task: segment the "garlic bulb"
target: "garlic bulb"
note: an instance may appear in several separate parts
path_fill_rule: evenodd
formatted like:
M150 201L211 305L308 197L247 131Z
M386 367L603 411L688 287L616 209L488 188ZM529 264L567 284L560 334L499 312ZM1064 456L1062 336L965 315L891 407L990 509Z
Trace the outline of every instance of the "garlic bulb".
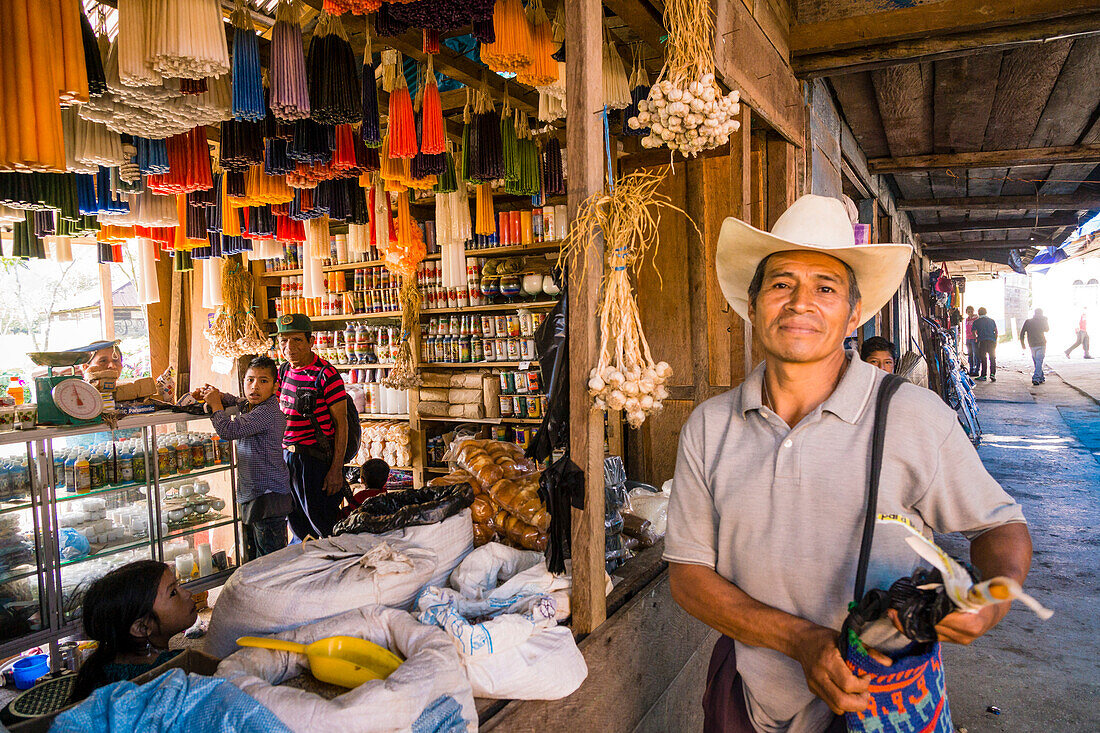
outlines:
M740 113L739 92L735 90L723 97L712 73L707 73L697 80L675 82L664 78L653 85L647 99L639 102L637 115L628 120L628 125L634 129L650 127L650 134L642 138L642 146L653 149L664 145L673 150L678 150L685 156L695 157L699 152L728 143L730 135L739 129L739 122L734 118Z
M668 398L668 390L664 385L672 375L672 369L665 361L654 364L624 364L592 369L588 385L590 394L593 398L593 406L599 410L625 410L629 426L639 428L647 416L663 410L663 401Z

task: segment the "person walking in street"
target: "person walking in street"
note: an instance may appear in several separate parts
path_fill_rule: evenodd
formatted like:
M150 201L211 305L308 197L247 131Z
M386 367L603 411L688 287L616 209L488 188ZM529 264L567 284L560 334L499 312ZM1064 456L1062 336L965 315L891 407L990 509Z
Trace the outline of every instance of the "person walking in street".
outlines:
M1032 318L1026 319L1020 330L1020 339L1021 347L1025 347L1025 336L1030 350L1034 366L1032 381L1033 385L1038 385L1045 382L1045 375L1043 371L1043 363L1045 358L1046 340L1046 333L1049 329L1048 319L1043 315L1042 309L1036 308Z
M973 323L974 334L978 345L979 373L976 379L983 382L986 378L988 366L988 374L990 382L996 382L996 350L998 335L998 328L996 322L988 316L986 308L982 307L978 309L978 317Z
M1068 359L1071 353L1079 346L1083 346L1083 358L1088 359L1092 359L1090 352L1090 344L1089 335L1087 329L1087 309L1083 307L1078 326L1075 330L1076 336L1076 342L1064 352Z
M966 306L966 317L964 323L964 334L968 360L969 374L972 377L977 376L978 372L978 345L973 333L973 323L979 318L975 313L973 306Z
M669 511L664 559L670 563L671 595L687 612L723 634L712 654L704 703L706 733L830 733L847 730L840 713L865 711L871 703L869 682L852 674L838 650L838 631L847 615L858 563L868 495L867 476L877 394L889 375L843 350L843 338L887 304L906 272L912 249L902 243L856 246L849 218L839 201L813 195L800 198L778 219L770 235L734 218L725 219L715 259L719 284L732 309L752 324L766 358L739 387L697 406L681 432ZM963 532L970 540L970 559L984 577L1004 575L1023 583L1030 565L1031 542L1021 509L986 471L953 411L931 391L901 382L891 404L883 455L877 511L904 515L919 532ZM867 587L885 588L920 565L901 527L880 526L871 547ZM1009 610L1005 602L971 613L950 613L937 627L940 639L967 644L991 630ZM882 618L883 637L870 642L882 664L909 642Z
M279 350L287 363L279 371L280 406L288 423L283 441L284 457L289 468L295 506L289 517L290 526L296 537L303 540L309 536L320 538L330 536L337 521L344 492L344 461L349 432L346 406L342 403L347 396L342 378L334 367L314 353L311 319L302 314L286 314L277 320Z

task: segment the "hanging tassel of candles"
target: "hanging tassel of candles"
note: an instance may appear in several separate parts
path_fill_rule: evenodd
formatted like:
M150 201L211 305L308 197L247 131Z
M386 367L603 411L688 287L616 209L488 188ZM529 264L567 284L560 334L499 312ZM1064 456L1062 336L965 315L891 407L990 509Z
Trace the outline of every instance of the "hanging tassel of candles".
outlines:
M169 169L167 174L147 176L146 183L148 189L154 193L163 194L189 193L194 191L207 190L213 187L211 159L204 129L199 126L186 133L169 138L167 142Z
M483 43L480 49L481 59L491 70L498 72L518 72L527 68L532 62L534 56L532 38L532 30L521 0L496 0L493 13L495 43Z
M358 15L363 15L377 11L382 4L382 0L324 0L323 9L327 12L337 15L349 12Z
M222 76L231 69L224 25L222 21L221 4L218 0L126 0L125 4L142 6L138 12L144 22L142 26L123 28L123 2L119 3L120 74L124 82L132 86L160 83L160 77L199 79ZM124 35L136 32L145 52L144 58L134 59L128 57L133 51L127 49L125 61L123 55ZM137 79L137 83L127 82L128 75ZM125 44L135 43L138 39L128 39ZM139 73L143 65L146 73Z
M603 93L605 106L611 109L624 109L631 104L630 84L621 57L608 32L606 32L603 47Z
M418 152L414 117L411 97L407 85L407 81L398 63L393 90L390 95L388 121L389 155L394 158L413 158Z
M639 49L635 45L634 50L633 68L629 84L631 91L631 104L622 111L622 134L632 136L647 136L651 130L648 126L644 126L636 119L639 112L638 106L640 102L647 99L651 88L648 75L638 55Z
M542 171L543 193L548 196L567 194L564 180L563 165L560 143L557 138L551 137L547 141L543 148L542 161Z
M396 357L394 366L388 373L383 384L392 389L406 389L420 385L420 380L416 371L416 361L410 343L413 330L419 325L422 297L416 282L417 271L426 254L422 234L419 227L412 219L409 208L409 194L404 192L398 195L397 233L395 246L388 247L384 260L386 268L399 276L401 283L399 294L402 318L401 342Z
M13 223L13 234L12 257L28 259L30 258L41 259L46 259L44 247L41 241L34 235L33 222L22 221Z
M474 20L471 27L472 36L483 45L493 44L496 40L494 20L491 17L486 19Z
M266 116L262 75L260 65L258 41L251 15L243 3L239 1L230 19L234 29L231 60L232 68L232 112L236 120L258 121Z
M379 36L386 37L393 37L402 35L409 28L408 24L393 16L391 3L383 3L374 15L374 25L375 31Z
M491 99L485 91L477 95L478 103L474 120L477 130L476 136L471 135L471 149L474 168L471 172L472 177L479 181L490 181L502 178L505 173L501 129L501 120L496 114Z
M530 132L527 115L516 110L514 128L516 136L515 169L515 179L506 179L506 191L515 195L536 196L541 192L541 179L539 171L539 155L537 146Z
M156 86L162 83L164 77L153 67L154 55L164 50L169 42L183 39L168 36L166 27L156 21L156 9L154 0L119 0L117 8L118 33L116 39L118 46L118 71L121 82L130 87ZM150 32L159 27L165 28L164 36L151 37Z
M307 118L310 114L310 100L308 91L303 38L297 7L294 0L280 0L276 10L276 23L272 32L271 60L270 107L273 114L278 120L291 121Z
M71 237L63 236L46 236L44 241L49 259L55 262L66 263L73 261L71 246Z
M466 86L466 101L463 111L463 127L461 143L460 158L456 165L459 176L462 181L476 182L472 177L475 166L474 162L475 156L473 148L476 144L476 135L477 129L473 122L473 116L471 108L471 91L469 86Z
M376 148L381 146L382 140L378 103L376 73L371 46L370 34L368 28L364 51L364 57L361 102L362 112L362 123L360 131L362 142L369 147Z
M425 83L423 87L422 137L420 152L429 155L437 155L444 152L446 144L442 105L432 57L429 56L425 76Z
M458 190L458 182L453 151L450 141L447 141L447 148L443 155L444 159L444 167L443 171L439 176L434 191L438 194L447 194Z
M321 12L310 47L307 60L309 97L312 109L311 117L318 122L332 125L357 122L361 115L361 95L354 55L339 17Z
M432 55L440 53L440 38L439 31L426 28L423 31L423 38L422 49L425 54Z
M286 157L292 162L309 164L326 163L330 161L335 144L333 127L319 124L311 119L304 119L294 123L293 135L286 152Z
M503 161L503 179L506 184L516 182L519 178L517 140L517 132L509 101L506 96L501 112L500 123L500 132Z
M491 184L487 182L479 184L476 189L476 208L477 212L475 226L475 233L481 235L490 235L496 233L496 225Z
M329 221L327 217L322 216L309 220L306 227L306 241L308 256L317 261L330 257L329 232Z
M162 139L152 140L144 138L136 137L132 139L136 149L136 162L138 170L144 174L161 174L168 173L170 169L167 148L166 140Z
M86 15L81 11L80 18L83 50L89 97L98 97L107 91L107 87L104 69L96 38Z
M355 150L356 169L362 174L379 170L380 168L380 147L367 147L359 136L353 138Z
M533 6L532 55L532 62L527 68L517 72L517 81L532 86L542 86L552 84L558 80L558 63L552 57L557 47L554 41L554 32L553 27L540 0L536 0Z

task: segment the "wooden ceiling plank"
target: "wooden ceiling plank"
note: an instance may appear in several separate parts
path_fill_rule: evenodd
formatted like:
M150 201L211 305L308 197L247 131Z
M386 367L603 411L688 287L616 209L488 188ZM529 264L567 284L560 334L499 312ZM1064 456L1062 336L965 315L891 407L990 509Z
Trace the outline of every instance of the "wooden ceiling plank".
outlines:
M952 34L794 57L791 65L797 76L808 79L869 71L903 63L943 60L993 51L1005 51L1021 47L1039 48L1054 39L1087 37L1100 35L1100 12L1092 14L981 31Z
M1028 148L997 150L984 150L980 152L902 156L887 158L872 158L867 161L870 173L879 174L936 169L953 169L959 171L974 169L996 169L1008 166L1048 166L1061 163L1100 163L1100 144L1087 144L1044 148Z
M1032 49L1018 49L1005 53L1001 64L999 77L982 148L986 151L1029 147L1028 143L1036 129L1039 119L1064 65L1073 43L1070 39L1046 44L1041 54Z
M885 133L893 157L928 154L932 152L932 105L934 88L931 64L907 64L870 73Z
M918 234L929 233L958 232L965 231L1051 228L1076 225L1078 215L1070 213L1037 218L1029 217L1010 220L980 221L970 221L962 223L957 223L926 225L915 226L913 231Z
M890 151L874 91L874 87L869 73L860 73L841 76L830 80L843 115L865 155L871 157L888 156Z
M793 23L789 42L793 56L935 36L939 34L972 32L1045 20L1071 17L1094 12L1096 8L1094 0L944 0L936 2L878 12L862 12L857 9L846 17L811 23Z
M1078 190L1081 185L1080 181L1094 180L1097 167L1093 164L1066 164L1053 166L1046 177L1044 183L1040 188L1040 193L1047 194L1067 193ZM1089 129L1081 136L1080 143L1095 144L1100 143L1100 107L1092 114L1095 121Z
M985 131L993 104L993 95L976 93L975 90L990 89L996 84L1003 55L1000 51L934 62L934 153L972 152L981 150Z
M909 200L898 200L896 204L897 210L906 211L958 209L972 212L977 210L994 211L1021 209L1048 211L1061 210L1100 209L1100 193L1083 193L1077 194L1026 196L987 196L936 198Z
M1100 100L1100 36L1075 40L1030 140L1029 147L1044 147L1070 145L1078 142L1087 130Z

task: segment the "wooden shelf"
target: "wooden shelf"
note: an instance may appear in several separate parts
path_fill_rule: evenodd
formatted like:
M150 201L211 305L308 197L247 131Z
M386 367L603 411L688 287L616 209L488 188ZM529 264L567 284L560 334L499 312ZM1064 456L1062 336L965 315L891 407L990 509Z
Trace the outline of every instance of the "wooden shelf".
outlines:
M345 263L323 266L322 271L327 272L342 271L373 267L384 266L383 260L373 260L369 261L350 263ZM266 271L259 276L266 279L304 274L303 269L297 269L293 270L273 271Z
M433 474L445 475L450 473L450 469L445 467L434 467L430 466L425 468L425 472Z
M400 319L402 315L400 310L377 313L353 314L321 316L309 316L311 322L341 322L361 320L386 319ZM275 322L278 318L267 318L267 322Z
M503 418L486 418L474 419L451 417L433 417L422 415L418 418L423 422L440 422L497 425L502 423Z
M369 363L367 364L358 364L354 365L350 364L333 364L332 366L338 370L344 371L362 369L366 370L373 369L390 369L394 367L394 364L387 363L383 364L377 363Z
M562 242L558 240L543 242L535 242L526 244L502 246L478 249L467 249L464 254L468 257L490 257L546 253L560 250Z
M542 423L542 418L524 418L505 417L501 418L501 423L512 424L526 424L537 425Z
M471 312L486 312L513 311L525 308L553 308L559 301L540 301L524 302L518 301L513 303L493 304L481 306L468 306L453 308L422 309L420 314L429 316L439 314L457 314Z
M369 413L359 414L360 421L381 420L406 420L410 418L410 415L406 414L391 414Z
M503 368L518 368L523 364L528 364L531 366L538 366L538 361L536 360L521 362L472 362L468 363L450 362L425 362L417 364L419 367L429 370L437 368L451 368L474 369L480 369L496 367Z

